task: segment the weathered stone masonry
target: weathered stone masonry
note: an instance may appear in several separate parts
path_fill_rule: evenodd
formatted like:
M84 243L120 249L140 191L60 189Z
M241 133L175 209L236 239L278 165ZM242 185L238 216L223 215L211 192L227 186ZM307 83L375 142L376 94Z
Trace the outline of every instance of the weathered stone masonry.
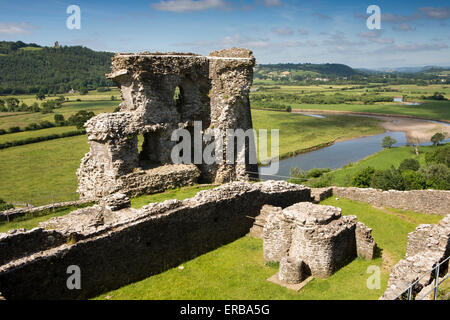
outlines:
M438 263L444 261L450 254L450 213L437 224L433 225L419 225L416 230L408 235L408 242L406 256L393 267L388 281L387 288L381 299L386 300L392 300L396 298L414 282L419 281L413 288L412 293L412 297L421 298L428 298L423 296L431 289L428 287L435 279L435 272L430 272ZM448 262L440 266L440 278L448 273Z
M151 204L139 210L127 208L116 211L110 211L100 205L75 211L65 216L52 219L40 225L46 228L0 235L0 291L6 299L64 299L87 298L145 278L163 271L239 238L247 234L254 221L247 216L256 217L263 205L268 204L284 208L298 202L310 200L310 188L281 182L270 181L261 183L236 182L224 185L215 189L198 193L195 197L184 201L170 200L163 203ZM68 290L66 286L67 277L66 268L71 265L77 265L81 268L82 290ZM25 241L30 244L26 246L19 245ZM124 198L115 196L116 201Z
M296 273L292 270L298 270L302 275L298 277L299 282L307 275L322 278L326 278L359 255L367 259L374 259L376 244L371 235L371 230L357 220L355 216L341 216L341 209L336 207L319 205L306 202L301 202L284 209L267 206L264 206L262 212L270 212L265 221L263 243L265 261L274 262L280 262L280 280L291 278L283 274L286 270L291 276Z
M357 201L365 202L377 207L388 207L405 210L409 210L423 213L436 214L450 214L450 191L438 190L426 190L404 191L394 191L396 190L385 191L368 188L357 188L333 187L333 195Z
M118 192L131 196L159 192L169 188L192 184L197 181L222 183L234 180L246 180L249 172L257 172L256 164L250 165L248 160L251 152L248 141L239 149L234 150L235 164L222 163L209 165L196 163L194 158L187 164L173 164L170 152L178 142L171 141L172 132L177 129L186 129L191 132L192 146L198 141L194 139L194 121L201 121L204 135L212 134L216 128L224 140L224 155L227 151L226 133L228 129L238 129L247 130L252 128L249 97L249 93L252 83L255 60L250 50L234 48L229 50L215 51L208 56L180 53L159 54L161 53L115 54L112 63L112 72L107 76L119 85L121 92L120 112L100 114L88 121L85 125L89 140L90 150L85 156L77 173L79 182L78 191L82 199L94 199ZM138 152L138 135L143 135L144 139L141 153Z

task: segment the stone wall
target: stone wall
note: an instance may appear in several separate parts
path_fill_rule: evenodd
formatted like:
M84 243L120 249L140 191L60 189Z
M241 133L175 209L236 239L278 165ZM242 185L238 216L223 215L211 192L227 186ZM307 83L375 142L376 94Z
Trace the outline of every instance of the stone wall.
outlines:
M44 211L53 209L70 207L75 206L79 206L84 204L88 204L97 201L95 200L84 199L86 200L81 200L55 203L37 207L21 208L14 208L4 211L0 211L0 222L5 221L26 215L27 214L36 214Z
M374 242L371 237L360 237L358 242L356 233L357 221L355 216L341 216L341 209L334 207L302 202L293 205L283 210L279 208L271 208L271 212L265 221L263 245L265 262L280 262L287 257L293 261L302 261L306 269L306 273L318 278L327 278L347 263L354 259L358 252L362 252ZM373 257L366 254L365 258L372 259ZM367 228L360 221L361 227Z
M413 288L412 293L412 297L425 294L426 287L430 285L435 278L435 272L430 272L438 263L444 261L450 254L450 215L448 215L435 225L419 225L416 230L408 235L408 239L407 252L404 259L400 261L393 267L388 281L387 288L381 299L386 300L391 300L395 299L414 282L419 281ZM447 274L448 270L448 262L440 266L440 277Z
M89 120L85 125L91 150L85 155L77 172L79 183L78 190L81 198L100 198L109 194L119 192L130 196L157 191L198 181L208 183L221 183L237 180L247 180L250 172L258 172L256 163L250 164L250 154L256 159L256 153L250 140L241 145L229 146L227 131L241 129L245 131L252 128L249 97L249 93L252 83L255 60L250 50L235 48L226 50L212 52L209 56L179 53L160 54L162 53L116 54L112 61L112 71L108 76L120 87L122 100L119 112L101 114ZM211 164L205 164L203 160L183 150L189 159L183 159L183 164L191 164L191 167L173 166L172 151L179 141L172 141L172 134L177 129L185 129L190 133L190 137L177 137L188 140L192 148L202 148L222 137L224 157ZM173 172L164 173L162 177L159 171L153 170L162 166ZM138 135L143 135L142 151L138 153ZM225 154L232 150L233 156L232 161L227 161ZM180 170L184 171L180 174L176 174Z
M450 191L434 190L399 191L389 190L391 191L385 191L368 188L357 188L333 187L333 195L339 197L357 201L365 202L378 207L389 207L399 209L431 214L439 214L444 215L450 213Z
M281 182L269 181L261 183L238 182L227 184L212 190L201 191L193 198L182 201L170 200L163 203L150 204L138 210L128 208L112 212L100 206L96 206L78 210L65 216L54 218L40 225L46 230L33 230L33 234L44 238L51 227L54 233L70 241L55 242L53 247L43 240L43 244L39 251L34 247L28 251L18 246L12 251L6 246L0 246L0 255L6 263L0 264L0 291L6 299L71 299L92 297L108 290L112 290L161 272L237 239L247 234L254 221L247 217L257 217L263 205L268 204L283 208L310 199L310 188ZM67 290L66 282L68 277L67 269L71 265L78 265L81 270L81 290ZM20 233L3 236L7 241L16 243L27 241L28 233Z

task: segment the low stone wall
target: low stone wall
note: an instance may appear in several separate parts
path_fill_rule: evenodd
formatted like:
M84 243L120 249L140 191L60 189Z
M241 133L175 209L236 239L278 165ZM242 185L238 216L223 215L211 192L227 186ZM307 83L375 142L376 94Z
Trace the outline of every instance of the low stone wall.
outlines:
M113 212L98 206L81 209L62 217L54 218L40 225L46 229L53 227L56 233L70 240L51 248L44 248L31 254L19 247L17 252L9 253L11 249L4 246L0 248L4 256L8 256L10 261L0 266L0 291L6 299L71 299L88 298L109 290L113 290L161 272L233 241L247 234L255 221L247 217L257 217L263 205L268 204L284 208L298 202L310 200L310 189L305 187L282 182L268 181L263 183L238 182L227 184L212 190L201 191L193 198L182 201L172 200L161 203L148 205L139 210L128 208ZM72 265L80 266L81 273L81 290L69 290L66 284L68 277L67 268ZM2 236L12 242L23 241L24 234ZM40 229L36 234L46 232Z
M325 188L312 188L311 191L311 197L312 197L314 202L318 203L326 199L331 197L333 194L333 188L329 187Z
M418 281L414 286L412 292L412 297L422 297L429 290L429 286L435 279L435 272L431 272L434 267L439 263L444 261L450 254L450 215L448 215L436 225L419 225L414 232L409 233L408 238L407 252L404 259L400 260L392 269L388 282L386 291L380 299L385 300L394 300L412 284ZM440 278L448 273L448 262L440 266Z
M95 202L95 200L89 200L88 199L84 200L72 201L55 203L37 207L23 208L15 208L3 211L0 211L0 222L8 221L15 218L23 216L27 214L36 214L46 210L75 206L91 203Z
M368 188L357 188L333 187L333 195L335 196L368 203L374 206L383 207L389 207L399 209L431 214L439 214L444 215L450 213L450 191L434 190L394 191L396 190L385 191Z
M34 254L34 253L60 245L66 242L67 238L60 233L53 230L44 230L41 228L36 228L29 231L23 229L17 230L13 230L6 234L0 234L0 265L4 264L12 260L28 255Z

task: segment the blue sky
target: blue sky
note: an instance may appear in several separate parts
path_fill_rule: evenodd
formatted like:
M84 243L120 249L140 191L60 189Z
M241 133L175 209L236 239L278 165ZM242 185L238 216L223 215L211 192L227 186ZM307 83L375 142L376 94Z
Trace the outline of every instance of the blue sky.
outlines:
M34 42L43 45L52 45L56 41L63 45L82 45L93 49L118 52L161 51L185 51L206 54L215 49L238 46L252 49L259 63L303 62L320 63L343 63L355 67L377 68L431 65L450 66L450 1L378 1L346 0L336 1L250 0L150 0L124 1L104 0L78 1L48 0L36 1L22 0L8 1L0 0L0 40ZM382 15L381 30L370 31L366 25L366 11L369 5L379 5ZM67 7L74 4L81 8L81 30L70 30L66 27Z

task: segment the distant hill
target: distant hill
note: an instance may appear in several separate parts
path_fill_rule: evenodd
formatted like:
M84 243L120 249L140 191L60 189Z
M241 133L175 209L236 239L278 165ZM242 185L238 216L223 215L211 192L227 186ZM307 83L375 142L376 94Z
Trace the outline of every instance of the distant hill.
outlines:
M388 68L381 68L374 71L378 71L383 72L406 73L439 73L445 71L450 71L450 67L425 66L421 66L419 67L408 67Z
M20 41L15 42L0 41L0 94L21 93L63 93L73 89L80 90L84 88L91 89L112 85L111 81L105 78L105 74L109 72L113 53L107 52L97 52L81 46L43 47L33 43L28 44Z
M343 64L317 64L305 63L303 64L262 64L257 66L255 70L255 78L289 78L293 80L301 80L319 78L328 78L332 79L353 76L363 73Z

